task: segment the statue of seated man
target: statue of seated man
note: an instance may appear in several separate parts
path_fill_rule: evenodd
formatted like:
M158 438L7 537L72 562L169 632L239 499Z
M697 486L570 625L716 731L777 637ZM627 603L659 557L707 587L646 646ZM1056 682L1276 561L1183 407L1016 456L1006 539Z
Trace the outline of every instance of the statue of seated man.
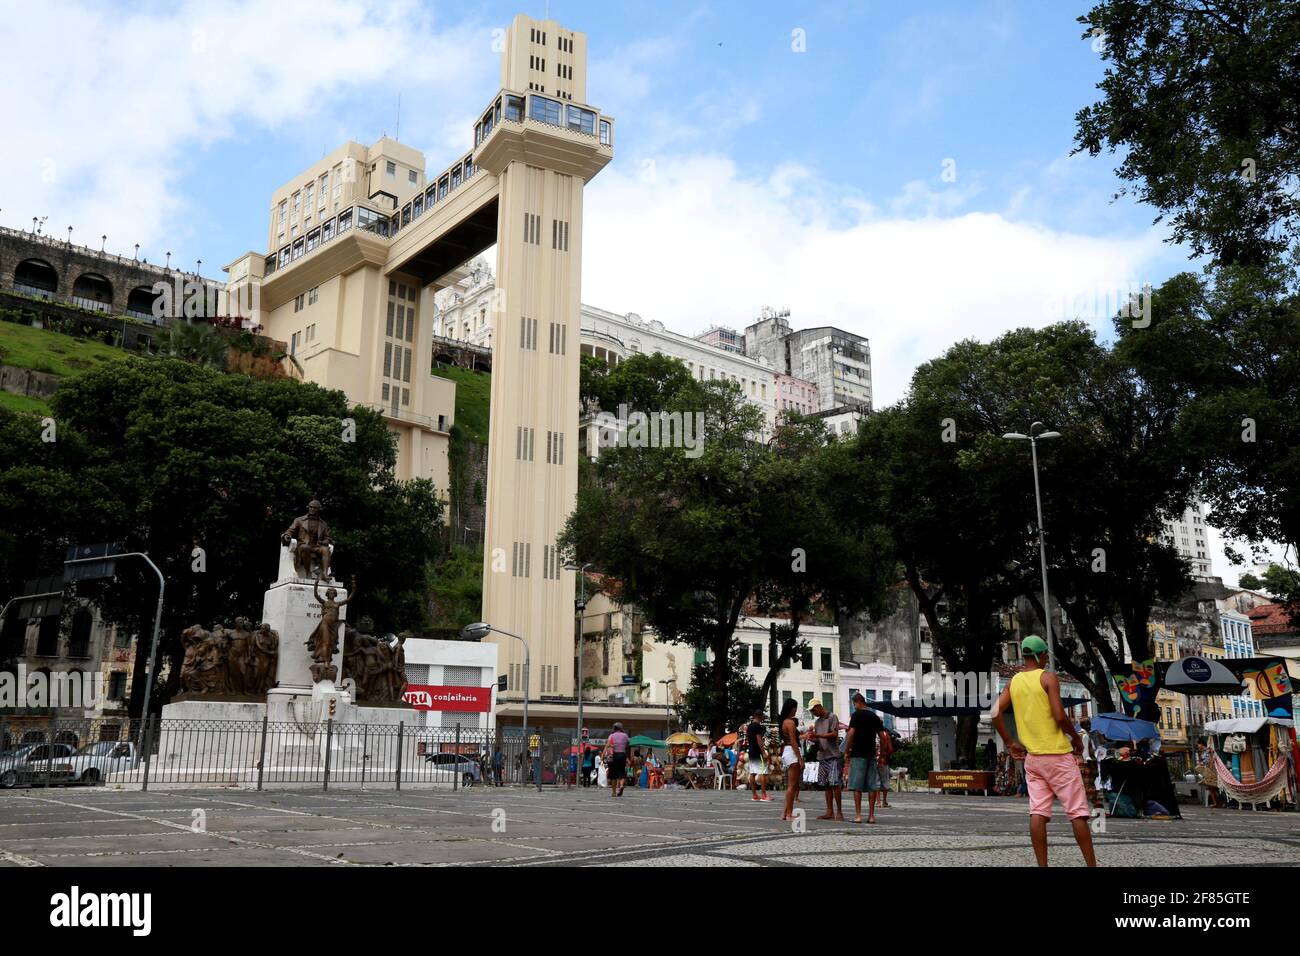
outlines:
M321 503L314 499L307 505L307 514L296 518L282 536L282 544L294 546L293 557L296 575L303 578L331 579L330 570L332 540L328 523L320 515Z

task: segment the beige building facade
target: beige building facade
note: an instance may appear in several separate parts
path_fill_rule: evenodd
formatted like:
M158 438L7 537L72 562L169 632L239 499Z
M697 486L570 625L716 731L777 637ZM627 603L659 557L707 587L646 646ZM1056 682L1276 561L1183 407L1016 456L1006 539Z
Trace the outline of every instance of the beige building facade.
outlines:
M431 374L433 294L463 280L474 257L495 245L494 346L487 490L483 615L488 624L523 637L531 653L530 696L574 696L573 574L563 569L554 543L576 500L583 186L613 157L613 120L586 105L586 37L554 22L517 15L506 33L499 91L490 97L474 126L472 149L438 174L428 174L421 152L386 138L369 147L347 143L275 191L268 207L268 251L249 253L227 266L229 292L253 303L252 316L271 337L289 342L290 363L301 378L344 391L351 402L380 410L397 439L399 478L428 477L444 494L448 486L448 432L454 420L454 384ZM501 696L502 705L523 696L520 642L492 636L501 646L501 670L519 675Z

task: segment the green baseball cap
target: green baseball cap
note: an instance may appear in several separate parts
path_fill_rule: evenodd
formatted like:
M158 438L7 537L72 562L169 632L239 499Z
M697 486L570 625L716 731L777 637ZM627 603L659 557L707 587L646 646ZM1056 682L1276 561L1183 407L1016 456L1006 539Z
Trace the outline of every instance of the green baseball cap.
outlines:
M1021 652L1035 656L1047 653L1048 647L1045 641L1040 637L1036 635L1028 635L1021 643Z

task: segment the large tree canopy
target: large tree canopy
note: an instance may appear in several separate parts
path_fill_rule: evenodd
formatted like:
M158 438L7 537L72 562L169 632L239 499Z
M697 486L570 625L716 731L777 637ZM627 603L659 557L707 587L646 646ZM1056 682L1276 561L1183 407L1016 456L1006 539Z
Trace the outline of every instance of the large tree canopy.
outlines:
M1151 327L1134 329L1130 323L1117 323L1120 353L1138 369L1155 394L1177 407L1179 440L1198 463L1201 492L1210 507L1209 519L1231 537L1255 542L1276 541L1300 554L1300 365L1300 297L1292 269L1276 263L1265 267L1221 267L1204 276L1183 273L1168 280L1153 293Z
M1119 665L1116 641L1125 642L1132 655L1144 658L1149 647L1147 620L1156 599L1177 597L1187 582L1187 565L1158 538L1163 518L1181 510L1191 484L1174 428L1176 400L1147 393L1125 363L1097 343L1086 325L1064 322L1041 330L1016 329L989 343L963 341L916 371L907 400L868 419L860 435L861 479L877 495L904 572L940 655L950 670L987 671L1010 632L1004 612L1020 597L1042 613L1033 480L1028 443L1002 438L1008 432L1027 433L1035 420L1063 434L1038 446L1051 592L1061 602L1071 628L1056 632L1059 667L1081 680L1104 703L1110 696L1104 672Z
M194 623L230 622L237 614L259 619L264 592L277 571L279 535L313 496L322 501L336 541L338 578L359 577L355 614L369 616L381 630L415 628L423 624L425 566L436 551L441 504L429 481L397 482L393 438L379 414L363 408L349 408L342 393L287 380L259 381L167 359L126 359L64 381L53 400L57 441L41 442L40 423L0 412L0 439L5 466L0 479L0 568L8 594L16 593L23 578L59 573L67 544L117 540L149 554L167 579L160 655L178 665L180 629ZM133 690L132 713L139 713L157 579L140 561L120 561L115 580L80 586L104 608L107 617L143 637ZM170 686L174 689L179 667L173 666Z
M1100 87L1102 99L1077 113L1076 152L1121 151L1118 175L1130 185L1138 199L1155 207L1172 224L1172 238L1222 262L1260 263L1294 242L1300 209L1300 7L1291 0L1102 0L1079 18L1107 65Z

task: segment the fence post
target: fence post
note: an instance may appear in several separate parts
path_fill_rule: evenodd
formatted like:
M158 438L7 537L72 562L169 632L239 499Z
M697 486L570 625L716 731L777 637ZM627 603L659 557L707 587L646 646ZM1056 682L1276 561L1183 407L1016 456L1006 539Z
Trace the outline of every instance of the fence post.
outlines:
M333 719L328 717L327 722L326 755L325 760L323 790L328 791L328 786L331 766L332 744L332 733Z
M456 722L454 732L454 740L455 744L454 751L456 755L456 762L452 765L457 768L454 772L453 777L453 791L458 790L461 774L458 768L461 755L460 738L461 740L461 724Z
M261 738L259 759L257 767L258 772L257 783L257 789L259 792L263 790L264 768L265 762L269 715L264 712L261 731Z
M369 760L368 747L368 725L363 728L363 742L361 759L361 788L364 789L366 777L366 768Z
M404 721L399 721L397 736L396 778L396 790L400 791L401 787L401 782L403 751Z
M147 713L145 717L144 740L144 765L142 783L142 790L147 792L151 765L153 732L153 716Z

